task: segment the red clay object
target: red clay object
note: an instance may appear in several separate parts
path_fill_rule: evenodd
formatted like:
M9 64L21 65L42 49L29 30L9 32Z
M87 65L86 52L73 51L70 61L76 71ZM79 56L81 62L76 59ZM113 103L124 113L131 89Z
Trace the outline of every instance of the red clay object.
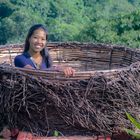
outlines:
M92 137L78 136L63 137L62 136L60 137L40 137L34 136L30 133L26 132L19 132L17 139L18 140L111 140L110 136L105 136L107 137L102 136L96 137Z

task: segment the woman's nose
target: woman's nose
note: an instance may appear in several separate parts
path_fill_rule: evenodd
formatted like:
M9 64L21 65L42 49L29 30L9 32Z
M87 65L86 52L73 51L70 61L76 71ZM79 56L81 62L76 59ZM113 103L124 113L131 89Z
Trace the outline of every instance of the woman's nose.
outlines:
M41 39L37 39L38 44L39 43L42 43L42 40Z

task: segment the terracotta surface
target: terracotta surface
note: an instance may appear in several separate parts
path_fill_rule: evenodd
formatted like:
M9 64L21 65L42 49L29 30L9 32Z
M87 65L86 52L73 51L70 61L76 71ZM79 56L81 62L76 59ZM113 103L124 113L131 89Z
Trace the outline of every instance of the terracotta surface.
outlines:
M17 138L16 140L134 140L136 139L131 139L133 138L129 136L125 133L122 133L113 135L113 138L111 139L111 137L110 136L106 136L106 138L103 136L94 137L88 136L76 136L62 137L64 136L58 137L41 137L33 136L31 133L27 132L19 131L18 134L14 135L13 136L14 132L11 136L8 135L7 131L3 131L7 133L3 133L3 137L6 139L0 139L1 140L10 140L10 137L12 137L15 139L16 136ZM13 131L15 132L17 131Z
M17 140L111 140L111 138L109 137L103 138L105 137L90 137L78 136L64 137L36 137L31 134L32 133L23 132L19 132L19 134L17 138Z

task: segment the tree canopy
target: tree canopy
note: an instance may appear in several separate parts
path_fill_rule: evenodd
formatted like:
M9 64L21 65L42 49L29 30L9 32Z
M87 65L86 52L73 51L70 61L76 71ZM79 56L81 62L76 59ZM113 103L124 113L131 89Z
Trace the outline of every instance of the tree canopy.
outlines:
M39 0L41 1L33 0L1 0L0 3L0 44L15 43L23 43L25 39L28 30L33 24L37 23L41 23L45 25L48 29L49 33L49 41L70 41L91 42L95 42L117 44L121 44L126 45L132 47L139 47L140 39L140 0L116 0L118 1L110 0L60 0Z

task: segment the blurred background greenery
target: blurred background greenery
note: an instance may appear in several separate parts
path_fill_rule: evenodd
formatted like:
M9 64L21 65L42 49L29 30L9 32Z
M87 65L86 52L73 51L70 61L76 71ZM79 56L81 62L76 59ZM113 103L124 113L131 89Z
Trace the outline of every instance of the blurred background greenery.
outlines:
M23 43L25 39L28 30L33 24L37 23L41 23L45 25L48 29L49 33L49 41L53 42L55 41L59 42L70 41L102 43L118 44L127 46L132 47L139 48L140 44L140 0L0 0L0 44Z

